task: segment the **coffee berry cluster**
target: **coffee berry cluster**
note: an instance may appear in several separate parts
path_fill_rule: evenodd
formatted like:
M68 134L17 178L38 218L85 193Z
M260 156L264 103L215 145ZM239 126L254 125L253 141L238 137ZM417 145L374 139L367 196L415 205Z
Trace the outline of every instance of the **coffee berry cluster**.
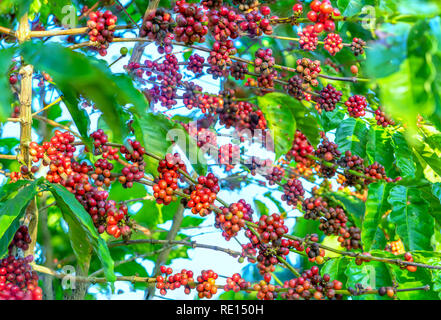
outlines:
M165 158L160 161L157 169L159 173L159 177L156 179L156 183L153 187L153 194L156 199L156 203L167 205L173 201L177 201L177 196L173 194L178 188L178 182L181 177L181 171L186 172L186 166L178 153L174 154L166 154Z
M160 9L151 10L145 18L142 26L140 32L140 37L147 37L151 40L155 42L158 47L159 54L165 53L170 54L173 48L172 45L172 41L174 38L174 33L173 35L174 28L173 26L175 22L173 18L170 13L165 10L160 8Z
M183 269L178 273L172 275L173 271L172 268L168 268L164 266L160 266L160 271L162 275L158 275L156 278L156 288L160 290L160 295L166 295L168 290L174 290L184 286L184 293L189 295L194 286L193 272L189 270Z
M335 280L331 281L329 274L320 275L319 270L317 266L313 266L311 269L304 271L300 277L285 281L283 288L289 289L281 294L282 298L290 300L308 300L312 299L321 300L327 298L331 300L342 299L343 296L335 291L342 289L343 285L340 281Z
M202 217L206 216L212 212L211 205L213 205L216 199L217 194L220 190L218 183L218 178L211 173L206 176L200 176L197 181L197 184L191 186L186 192L190 194L190 199L187 203L187 207L191 208L192 214L198 214Z
M114 31L116 26L117 18L111 11L108 10L104 12L98 11L89 13L89 19L87 23L89 30L89 37L90 41L98 43L98 51L101 56L106 56L109 45L113 40L114 36Z
M215 227L222 229L222 236L228 241L239 233L239 231L245 227L245 221L252 221L252 215L253 211L250 205L245 202L242 198L239 202L231 204L229 208L221 207L220 209L220 213L216 212L216 216Z
M129 220L127 206L123 204L118 206L115 201L108 199L109 193L102 187L108 187L115 179L111 172L115 166L110 161L119 159L118 149L108 146L108 136L100 129L91 134L94 141L92 151L94 155L101 156L94 164L90 164L85 161L77 162L74 156L76 148L73 144L75 137L69 132L54 131L54 135L48 142L44 142L41 146L34 142L30 142L30 152L33 162L37 162L41 160L41 164L49 169L45 178L52 183L60 184L72 193L90 215L99 233L106 232L116 238L130 235L131 229L128 224ZM142 162L138 153L143 150L136 141L132 144L133 153L122 148L123 153L127 159L135 164ZM136 173L125 167L122 174L127 173L126 177L133 178L133 181L144 173ZM84 151L89 151L86 147Z
M0 260L0 300L42 300L42 290L38 285L38 277L37 273L33 271L30 263L32 263L34 259L32 255L24 257L20 254L28 249L28 246L31 242L27 227L22 225L17 230L8 248L8 253L6 257Z
M174 9L176 15L176 23L177 25L174 30L176 41L185 43L186 44L201 43L205 42L205 37L208 32L208 18L203 9L203 8L193 3L188 3L184 0L180 0L176 2Z

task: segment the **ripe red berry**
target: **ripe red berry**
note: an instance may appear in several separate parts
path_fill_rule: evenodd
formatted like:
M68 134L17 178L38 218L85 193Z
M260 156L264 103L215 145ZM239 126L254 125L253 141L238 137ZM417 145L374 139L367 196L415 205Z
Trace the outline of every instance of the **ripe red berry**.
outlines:
M9 81L11 85L13 85L17 83L18 81L18 79L16 75L14 74L13 74L9 77Z
M324 14L331 14L329 13L333 12L333 8L331 4L326 2L323 2L320 6L320 12Z
M317 0L315 0L311 2L310 6L311 10L316 11L314 12L318 12L320 11L321 1Z
M260 13L261 11L262 15L267 16L271 14L271 9L267 6L261 6L260 9Z
M335 22L331 20L326 20L324 24L324 30L328 32L332 32L335 31Z
M331 33L325 38L324 43L324 48L333 56L343 48L343 43L342 38L337 34Z
M293 6L293 11L296 13L300 14L303 10L303 5L300 3L298 3Z
M353 74L356 75L358 74L359 70L357 66L356 65L352 65L350 69Z

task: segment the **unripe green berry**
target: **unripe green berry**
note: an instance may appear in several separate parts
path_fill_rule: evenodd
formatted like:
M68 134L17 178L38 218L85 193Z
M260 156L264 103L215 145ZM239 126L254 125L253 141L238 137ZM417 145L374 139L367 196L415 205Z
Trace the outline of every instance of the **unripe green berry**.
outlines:
M123 47L120 49L120 53L122 56L126 56L128 53L128 49L127 47Z

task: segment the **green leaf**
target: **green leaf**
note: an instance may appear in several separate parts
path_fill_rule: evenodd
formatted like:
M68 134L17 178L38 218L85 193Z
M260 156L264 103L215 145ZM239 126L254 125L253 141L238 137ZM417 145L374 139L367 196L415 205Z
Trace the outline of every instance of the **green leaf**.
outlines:
M148 200L142 201L142 207L133 217L138 223L148 228L155 228L159 224L165 223L167 221L173 219L173 218L179 207L180 203L180 197L178 200L173 202L166 206L158 204L153 200Z
M342 111L342 110L336 109L334 111L330 112L323 112L319 117L322 126L324 131L327 132L336 129L340 124L343 120L345 116L345 112Z
M433 283L430 287L430 291L421 291L423 290L398 293L398 297L401 299L412 300L432 300L434 299L439 300L440 298L437 293L437 274L439 274L440 270L434 270L423 268L417 268L417 272L410 272L406 269L402 269L398 266L394 265L390 265L395 275L397 282L400 283L400 288L410 288L421 287ZM421 251L412 251L412 256L415 262L436 266L441 266L441 256L439 252Z
M10 87L8 72L11 65L11 60L15 53L15 48L6 49L0 50L0 90L2 93L0 96L0 122L4 122L11 114L12 111L11 104L13 100L13 96Z
M181 228L188 227L196 227L203 223L205 221L204 219L190 216L185 216L187 217L184 217L181 224Z
M432 186L432 191L433 195L437 197L440 201L441 203L441 183L434 183Z
M414 251L416 252L412 252L412 256L413 256L415 261L430 265L441 267L441 260L438 252ZM438 299L441 299L441 270L434 269L436 270L432 270L431 275L433 285L431 287L432 290L438 293ZM417 271L420 269L422 268L418 268Z
M175 123L175 131L179 139L177 142L175 136L173 136L172 132L169 132L169 137L174 141L176 141L176 143L185 154L191 165L198 175L207 175L207 163L205 157L205 150L199 148L197 144L197 140L190 136L187 130L179 123ZM210 150L211 154L214 151L214 156L217 156L217 148L215 151ZM185 140L185 144L181 144L184 140L182 136L184 134Z
M359 156L363 158L366 156L366 146L367 142L368 130L365 123L359 119L349 118L342 121L337 129L335 137L335 143L339 146L339 150L344 154L346 151L350 150L354 154Z
M63 209L63 218L69 227L68 230L68 234L73 251L77 259L78 264L83 270L87 270L87 267L90 263L93 247L88 239L88 235L80 223L74 219L73 215L65 214Z
M62 211L64 220L69 224L69 235L73 250L79 261L86 262L88 258L89 247L92 246L100 261L104 269L107 280L113 282L116 278L114 272L114 263L113 261L106 243L99 235L93 223L92 219L81 204L76 200L75 196L62 186L54 184L50 184L49 187L56 200L58 208Z
M162 216L159 206L154 200L146 200L142 202L142 206L140 210L136 214L132 216L134 220L145 227L152 228L159 224L164 222Z
M301 104L297 104L298 109L293 109L294 114L296 121L298 131L299 129L307 137L310 143L314 146L318 145L320 141L319 124L315 116L305 107ZM295 103L298 101L294 99Z
M257 210L258 215L260 216L265 215L269 215L269 210L266 205L262 201L255 199L254 198L254 203Z
M274 197L271 193L272 192L267 192L263 195L267 198L273 202L276 206L279 211L280 214L282 214L286 212L282 205L280 201L275 198Z
M168 133L175 128L175 124L169 120L162 114L147 113L141 117L135 117L134 123L136 126L135 128L135 133L139 132L143 134L144 145L148 146L147 151L161 158L165 157L166 154L172 152L172 141L168 137ZM156 176L157 172L158 161L150 157L146 158L146 172ZM139 130L136 129L139 126Z
M346 287L350 287L354 288L357 283L361 284L365 287L378 288L384 286L392 286L392 280L390 272L387 265L383 263L377 261L373 261L359 265L355 264L355 260L351 260L346 269L345 274L347 277ZM358 300L366 300L387 299L387 296L383 297L376 295L362 295L360 296L354 296L353 299Z
M339 280L343 283L347 282L347 278L345 274L345 271L350 260L349 258L343 257L339 257L333 258L327 261L323 266L320 271L321 275L328 274L330 275L331 279Z
M142 117L135 116L133 126L138 140L146 142L142 144L147 146L147 151L163 159L167 153L172 153L175 145L179 147L184 153L195 171L200 175L205 175L207 171L207 165L202 152L198 147L195 140L189 136L188 132L184 129L182 125L172 121L163 114L145 113ZM158 161L150 157L146 158L146 172L155 176L159 173L157 171Z
M407 48L406 42L408 33L406 33L388 37L384 39L384 41L373 43L366 51L367 56L365 69L369 76L375 78L383 78L398 73L400 69L400 66L406 58Z
M362 227L362 235L363 247L365 251L370 251L371 247L380 248L384 248L386 244L386 240L383 232L380 228L381 217L391 208L387 200L391 188L391 184L379 183L371 183L369 187L368 195L366 203L366 210Z
M117 181L112 184L109 194L109 199L111 199L117 202L145 197L147 193L147 191L145 187L141 184L133 184L133 188L123 188L122 184Z
M135 261L131 261L131 262L121 264L115 268L115 271L123 276L132 276L136 274L140 277L147 277L149 276L143 265ZM132 285L134 289L145 289L147 284L148 283L144 283L134 282Z
M319 228L320 222L316 220L308 220L302 217L296 217L296 222L294 226L292 234L298 237L305 237L306 235L315 233L319 235L319 236L323 235L323 232L319 230Z
M20 143L19 139L15 138L1 138L0 140L0 144L1 152L5 154L10 153L13 151L14 147L15 147Z
M275 151L277 159L288 152L292 145L292 140L297 129L301 130L312 144L317 144L319 140L318 124L315 117L309 114L309 110L299 101L289 95L278 93L270 93L258 98L258 104L265 116L266 121L273 138Z
M403 176L413 178L416 172L416 168L411 149L408 145L402 132L395 132L392 137L395 156L396 158L396 165L400 170Z
M363 7L363 3L362 3L359 1L357 2L345 0L339 0L338 3L338 7L342 9L343 10L342 13L344 16L351 16L355 15L360 12Z
M219 297L219 300L256 300L257 298L252 299L250 296L251 295L256 294L254 293L248 294L242 291L237 292L237 293L231 290L231 291L226 292L222 293Z
M345 11L350 1L348 0L338 0L337 2L337 6L340 11L343 12Z
M17 182L13 183L7 183L0 188L0 203L5 201L8 197L22 187L27 185L31 182L28 180L18 180Z
M426 201L421 198L421 191L416 188L410 188L403 186L396 186L391 189L388 199L388 202L393 206L390 216L391 220L397 225L397 232L403 242L406 250L432 250L431 242L431 238L434 233L434 219L428 212L428 206Z
M435 80L440 69L435 65L433 56L436 52L437 41L427 20L421 20L410 29L407 41L407 58L401 65L399 71L384 78L379 79L381 102L388 114L395 119L401 119L403 123L407 125L407 138L411 139L417 129L416 122L417 115L430 116L435 112L435 96L432 91L435 89ZM406 106L406 112L403 112L403 106Z
M172 220L176 213L179 209L181 205L181 199L179 196L177 200L168 205L159 205L159 210L160 210L163 221L162 223L168 221L168 220Z
M67 107L83 139L89 141L88 133L89 119L82 109L78 105L80 96L93 101L102 114L103 119L113 131L114 142L121 142L130 134L123 115L127 112L123 107L127 105L134 105L133 111L141 115L145 111L148 104L143 95L134 86L128 75L114 75L105 63L91 57L87 57L55 43L46 44L38 43L24 43L21 48L21 52L27 62L32 63L36 68L49 73L63 93Z
M440 144L441 142L441 133L432 126L424 125L419 128L421 135L415 136L417 137L414 141L414 154L424 169L424 174L427 179L432 182L441 182L441 158L440 160L441 152Z
M4 233L0 239L0 258L1 258L6 255L9 245L14 237L15 233L16 233L20 226L20 220L22 216L23 216L26 209L24 207L20 215L18 215L16 219L14 219L10 225ZM1 209L2 205L1 207L0 205L0 211Z
M184 60L187 61L193 53L194 50L188 50L190 51L186 51L183 55Z
M394 159L394 151L392 145L392 141L391 137L386 130L383 129L383 128L371 127L369 129L367 143L366 148L366 152L368 159L370 163L378 162L385 167L386 173L389 173L392 167Z
M15 1L17 6L18 6L18 17L20 18L26 13L29 11L29 8L33 0L17 0L19 1Z
M0 210L0 257L4 254L11 240L19 226L18 220L22 218L30 201L33 199L37 192L37 186L42 182L41 178L31 183L20 190L18 192L15 196L1 203ZM7 191L14 192L23 185L19 183L8 189Z
M63 12L63 8L67 6L73 6L73 4L71 0L49 0L48 6L46 6L50 8L50 14L54 14L59 20L61 20L71 11ZM77 21L78 20L76 15L74 16L75 20L71 21L72 25L71 27L76 27ZM74 9L75 11L75 7L74 5Z
M348 215L348 218L357 226L361 226L362 222L365 212L365 204L361 200L354 197L346 194L342 192L337 191L332 193L326 193L327 197L336 202L345 210Z
M274 143L276 159L278 159L289 151L292 146L292 140L296 131L296 120L293 114L289 108L287 102L289 96L281 94L271 93L273 94L268 94L262 97L258 97L258 104L264 115Z

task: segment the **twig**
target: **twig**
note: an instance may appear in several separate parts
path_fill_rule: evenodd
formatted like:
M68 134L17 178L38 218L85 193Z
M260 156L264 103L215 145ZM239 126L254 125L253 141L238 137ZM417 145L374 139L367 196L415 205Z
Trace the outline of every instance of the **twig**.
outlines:
M16 155L10 155L0 154L0 159L9 160L17 160L18 158L18 156Z
M63 96L61 96L54 101L38 111L33 113L32 116L33 117L43 111L48 109L62 101Z
M133 24L137 26L138 25L133 19L129 13L127 11L125 7L126 6L123 6L119 0L115 0L121 7L122 8L124 12Z
M237 251L217 246L198 243L194 241L171 240L144 239L137 239L135 240L131 240L115 242L110 242L108 245L110 248L115 247L130 245L137 244L148 244L171 245L181 245L190 247L194 249L196 248L200 248L218 251L223 252L235 258L241 256L242 253ZM255 259L257 258L250 255L246 257L248 257L251 259Z
M87 27L83 27L81 28L76 28L60 30L40 31L31 31L29 35L32 38L37 38L50 37L57 36L76 35L85 34L89 32L89 28ZM117 26L116 25L115 30L125 30L132 29L135 27L132 25L120 25L122 26Z
M34 115L33 118L33 119L43 121L53 126L53 127L57 127L61 128L70 132L78 138L82 139L81 138L81 136L72 130L68 127L60 124L55 121L52 120L38 115Z
M106 278L101 278L88 276L75 276L57 272L49 268L39 265L33 264L32 267L34 271L44 274L48 274L58 279L69 279L77 282L97 284L98 283L106 283L108 282ZM150 277L128 276L118 276L115 281L125 281L135 283L144 283L148 285L156 284L156 278ZM397 289L396 292L423 291L427 291L431 289L429 285L419 287L413 288ZM370 294L378 294L378 289L372 289L361 292L361 294L365 295ZM341 294L350 296L353 294L347 290L335 290L335 294ZM285 292L289 290L289 288L276 288L275 291L280 292ZM244 291L249 292L254 292L255 290L252 285L251 287L242 290ZM222 290L225 286L223 285L216 284L215 287ZM193 288L198 284L194 282L188 284ZM313 293L315 292L314 288L309 290Z

